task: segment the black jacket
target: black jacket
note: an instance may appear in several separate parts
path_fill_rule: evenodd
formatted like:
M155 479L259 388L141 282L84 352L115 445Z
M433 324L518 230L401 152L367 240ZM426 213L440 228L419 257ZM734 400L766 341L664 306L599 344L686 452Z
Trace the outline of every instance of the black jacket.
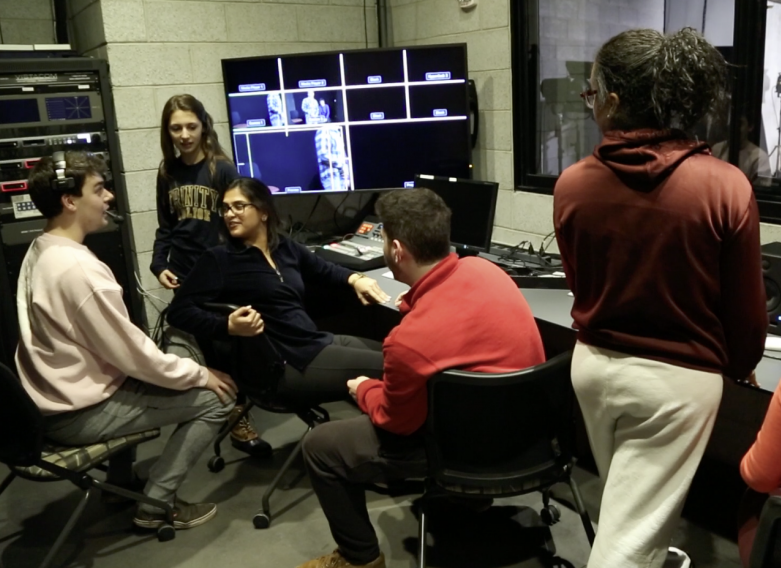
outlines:
M207 302L221 302L252 307L260 313L265 325L265 331L287 362L302 371L322 349L333 342L332 334L320 331L304 309L305 279L346 285L351 271L321 259L305 247L281 236L279 245L271 254L279 272L274 270L258 248L232 244L218 246L209 250L200 257L189 277L178 291L170 307L168 318L170 324L205 340L226 339L228 335L228 317L205 310L201 307Z

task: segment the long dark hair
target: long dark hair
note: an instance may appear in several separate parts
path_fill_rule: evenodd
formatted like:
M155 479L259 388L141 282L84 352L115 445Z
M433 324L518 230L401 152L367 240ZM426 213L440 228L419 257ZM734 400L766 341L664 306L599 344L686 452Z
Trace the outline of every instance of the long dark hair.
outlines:
M272 251L276 249L280 241L279 231L280 227L280 219L277 211L274 205L271 191L264 183L256 179L247 177L239 177L231 182L226 189L225 192L236 189L263 214L267 215L266 225L267 227L267 239L269 250ZM224 222L219 227L222 239L226 242L235 242L236 240L230 234Z
M629 130L641 128L677 128L688 130L712 110L720 109L727 96L727 65L721 53L692 28L685 28L668 37L652 29L638 29L625 31L608 40L597 53L594 74L597 102L605 104L611 92L618 95L619 103L612 118L612 124L616 129Z
M204 152L212 179L216 170L216 160L222 160L231 161L219 143L217 134L214 129L213 120L201 102L191 95L186 94L172 96L167 101L162 112L160 138L163 157L159 169L160 173L165 177L170 179L168 172L176 157L175 148L169 132L169 126L172 114L177 110L193 112L202 124L202 130L201 147Z

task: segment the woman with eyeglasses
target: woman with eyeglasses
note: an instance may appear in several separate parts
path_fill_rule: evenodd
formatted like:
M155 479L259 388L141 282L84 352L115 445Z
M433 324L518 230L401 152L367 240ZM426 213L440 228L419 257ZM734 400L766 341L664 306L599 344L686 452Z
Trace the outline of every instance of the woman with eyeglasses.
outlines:
M269 188L260 181L250 178L239 178L230 184L223 198L221 208L224 222L221 226L225 243L206 252L198 261L172 303L168 318L172 324L200 338L224 340L232 336L252 337L265 332L287 363L284 380L280 390L326 402L344 399L348 394L346 381L361 375L381 376L383 368L382 343L371 340L319 331L304 307L305 280L352 287L363 305L386 302L389 298L375 280L324 260L279 232L280 221ZM206 302L225 302L242 306L227 317L202 308Z
M554 225L565 272L574 297L572 314L578 333L572 364L572 378L594 456L604 486L597 534L588 567L659 568L670 554L678 566L689 566L690 558L678 549L668 549L687 493L710 436L722 394L722 377L755 383L753 371L763 354L767 320L761 265L758 210L750 183L737 168L712 156L707 144L688 137L686 132L725 98L726 64L720 53L693 29L685 29L667 37L653 30L630 30L613 37L599 49L591 73L591 89L583 94L604 137L593 154L562 172L554 191Z

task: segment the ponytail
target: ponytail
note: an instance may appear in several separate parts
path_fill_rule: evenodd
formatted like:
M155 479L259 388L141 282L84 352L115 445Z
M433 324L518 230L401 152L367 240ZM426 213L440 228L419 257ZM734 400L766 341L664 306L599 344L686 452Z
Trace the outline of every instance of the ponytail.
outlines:
M642 128L677 128L688 130L711 111L721 107L727 96L727 65L721 53L693 28L685 28L669 37L650 29L628 30L612 38L601 47L596 57L594 73L598 100L605 101L611 92L618 95L620 101L613 120L617 128L628 130Z

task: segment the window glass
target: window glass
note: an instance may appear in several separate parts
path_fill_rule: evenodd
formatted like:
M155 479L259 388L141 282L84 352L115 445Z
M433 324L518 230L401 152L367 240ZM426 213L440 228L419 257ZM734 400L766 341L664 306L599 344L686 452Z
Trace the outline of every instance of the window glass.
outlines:
M612 37L625 30L635 28L649 28L670 34L688 25L698 30L730 60L732 53L734 18L734 0L677 0L673 3L662 0L625 0L619 4L612 0L591 0L587 2L575 2L571 0L544 0L539 2L539 89L537 103L537 141L535 174L557 175L567 167L590 154L601 139L591 112L579 95L587 89L593 61L599 47ZM696 127L694 135L713 144L727 139L729 109L725 106Z
M768 1L766 28L764 74L761 114L758 136L758 145L753 143L745 151L741 148L741 162L745 161L748 167L756 170L757 179L755 186L769 187L772 181L774 186L778 186L781 179L781 103L781 1Z

